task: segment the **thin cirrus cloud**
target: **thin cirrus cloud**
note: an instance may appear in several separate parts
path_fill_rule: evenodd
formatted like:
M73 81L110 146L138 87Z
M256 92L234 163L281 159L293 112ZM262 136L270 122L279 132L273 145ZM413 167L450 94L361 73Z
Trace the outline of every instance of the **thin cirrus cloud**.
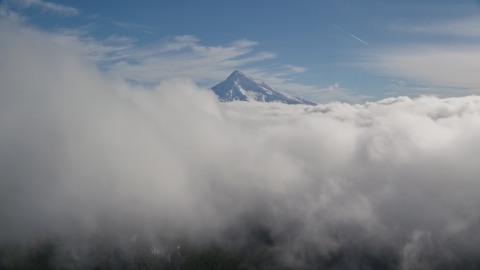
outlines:
M179 36L165 42L144 48L131 48L124 52L122 59L114 63L110 63L107 68L108 73L141 82L155 83L163 79L174 77L188 77L196 81L214 81L226 78L231 71L248 64L265 60L275 58L275 53L263 52L255 54L251 54L253 47L257 43L247 40L241 40L230 44L226 46L204 46L200 44L198 39L192 36Z
M477 75L480 71L480 48L471 42L480 39L480 16L453 20L447 20L404 27L393 27L393 31L409 32L413 34L420 33L425 35L413 37L413 40L406 44L396 44L392 46L376 49L365 54L365 65L382 75L399 78L413 82L413 84L428 85L428 87L417 88L426 93L454 96L476 93L480 92L480 81ZM431 35L446 38L444 43L433 43L428 39Z
M53 34L57 42L65 46L77 47L85 53L101 67L104 71L110 75L142 83L155 84L164 79L175 77L187 77L199 82L215 82L226 78L232 70L240 68L245 65L277 57L274 53L266 52L252 54L253 48L257 43L249 40L240 40L225 46L201 46L199 39L191 35L173 37L148 46L137 46L137 40L127 37L114 35L102 40L95 39L86 33L71 31L64 31Z
M164 79L175 77L188 77L198 82L207 81L218 81L226 78L232 70L240 68L248 64L275 58L275 53L268 52L252 53L254 47L257 43L246 39L237 41L225 46L205 46L200 44L200 40L196 37L191 35L179 36L164 39L154 44L143 46L137 46L138 40L124 36L112 35L105 39L100 40L91 36L88 31L77 31L63 30L51 34L55 37L56 42L62 45L75 47L82 51L98 64L104 71L110 75L142 83L155 84Z
M291 69L292 71L298 73L302 73L306 71L307 69L307 68L291 65L285 65L284 67Z
M60 4L38 0L10 0L8 1L12 3L18 5L23 8L36 7L40 8L41 9L46 12L51 12L56 13L63 16L70 16L79 14L80 11L78 9L68 6Z
M465 37L480 38L480 16L474 16L472 17L464 18L453 20L448 20L431 23L426 23L421 25L399 26L394 26L394 29L399 30L412 32L417 33L435 35L439 35L461 37Z
M384 75L404 78L410 80L420 83L436 86L431 89L447 88L445 94L454 95L458 95L480 91L480 81L477 75L480 71L480 50L477 46L463 45L456 45L446 46L422 44L410 44L409 48L401 47L382 50L378 50L370 55L367 66Z
M151 34L156 34L153 32L154 28L152 27L140 24L130 23L115 21L114 20L113 24L117 25L117 26L130 29L134 29L140 31Z

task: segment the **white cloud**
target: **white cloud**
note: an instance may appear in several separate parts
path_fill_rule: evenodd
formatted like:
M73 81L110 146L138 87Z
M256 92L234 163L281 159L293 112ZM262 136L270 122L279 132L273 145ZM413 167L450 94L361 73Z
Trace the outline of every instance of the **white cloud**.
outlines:
M403 78L414 81L418 83L436 86L435 92L452 95L462 95L468 93L476 93L480 88L480 81L476 75L480 72L480 50L477 46L465 45L443 45L411 44L407 46L378 50L368 56L367 66L384 75ZM453 89L445 89L442 91L437 91L442 88L455 88ZM430 88L424 88L425 91Z
M177 77L187 77L199 82L208 82L213 83L225 79L232 71L248 64L274 58L276 54L265 52L252 54L253 46L258 43L248 40L242 40L234 42L227 46L204 46L199 43L199 39L193 36L177 36L151 45L140 47L135 45L136 40L125 38L120 39L116 38L117 43L112 43L110 38L103 40L97 40L84 33L79 34L66 32L60 32L54 35L60 44L76 47L85 52L110 75L144 83L154 84L168 78Z
M480 37L480 17L476 16L475 17L461 18L454 20L446 20L440 21L433 23L428 23L421 25L399 26L395 26L394 29L397 30L408 31L416 33L435 35L451 36L458 37L473 37L477 38Z
M479 203L480 96L444 99L425 97L414 99L400 97L354 105L336 102L312 106L241 102L220 104L211 91L199 88L189 80L165 80L158 86L151 89L131 85L100 72L88 58L83 46L76 47L60 41L55 36L0 21L0 88L0 205L9 207L0 207L0 239L17 238L30 239L40 228L63 235L79 233L78 242L68 244L68 250L73 250L72 245L88 246L86 234L98 232L100 228L129 241L132 230L146 233L167 227L193 241L231 247L259 247L279 264L296 268L307 267L317 269L333 255L339 268L352 264L369 267L368 262L386 261L394 265L426 265L431 268L478 258ZM208 55L213 51L220 51L220 55L242 54L238 44L227 47L201 47L190 36L177 39L190 51L194 47ZM108 226L101 228L98 216L106 217ZM94 253L88 250L78 255L86 260ZM151 242L163 239L152 235ZM246 40L243 48L250 49Z
M153 227L172 226L193 241L213 243L219 246L259 246L279 263L295 268L308 267L316 269L333 256L338 267L354 264L367 267L370 260L385 260L398 267L437 267L478 258L479 203L480 96L443 99L425 96L417 99L399 97L353 105L336 102L312 106L241 102L220 104L211 91L198 88L192 81L162 77L161 84L150 89L129 85L117 77L98 71L95 62L128 58L127 52L136 53L131 59L147 61L150 56L168 60L166 52L175 52L172 63L198 56L201 64L212 56L214 61L249 61L245 55L255 43L244 40L225 47L202 47L194 36L179 37L146 51L132 50L134 39L112 36L101 42L66 34L49 34L0 20L0 125L0 206L0 223L0 241L9 238L30 239L40 228L55 232L81 235L78 246L88 245L85 234L98 232L99 215L110 217L107 230L129 240L133 229L144 232ZM388 54L376 63L384 69L389 64L415 63L421 66L401 69L403 75L420 73L411 78L439 82L437 76L421 70L423 56L410 52L406 60ZM271 245L255 238L259 229L271 239ZM347 91L333 83L333 91ZM80 257L87 258L93 253L83 252ZM272 77L280 86L282 77ZM320 89L323 95L328 95L328 89Z
M32 6L38 7L44 10L44 11L53 12L63 16L68 16L77 15L79 12L79 10L75 8L68 6L40 0L8 0L11 2L25 8L28 8Z
M406 26L394 26L393 30L422 34L422 36L413 36L418 41L381 48L365 53L364 64L379 74L397 78L389 80L395 85L394 89L410 95L418 95L418 90L425 94L433 94L443 96L459 96L468 94L479 93L480 83L476 76L480 71L480 50L471 42L480 36L480 17L474 16L465 18L451 19ZM432 35L437 35L437 38L445 38L440 42L431 40Z
M293 72L298 73L302 73L306 71L307 69L307 68L295 66L293 65L285 65L285 67L291 69Z

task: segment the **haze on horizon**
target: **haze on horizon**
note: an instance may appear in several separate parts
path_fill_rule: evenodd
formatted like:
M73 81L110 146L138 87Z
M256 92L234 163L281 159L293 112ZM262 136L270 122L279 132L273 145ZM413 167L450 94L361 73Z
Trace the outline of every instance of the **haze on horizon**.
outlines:
M162 7L162 2L138 4L143 16L119 2L118 10L105 13L111 3L30 0L0 1L0 269L210 269L214 266L223 269L474 269L480 265L480 165L480 105L476 41L479 37L477 1L393 4L390 8L379 1L365 1L374 11L399 9L417 19L407 24L395 16L387 27L395 42L381 40L335 21L330 42L336 43L322 48L327 55L343 54L335 62L331 76L309 64L280 45L272 50L274 42L292 47L297 42L315 42L299 32L297 41L288 43L289 36L252 31L252 36L235 36L237 23L225 23L231 32L212 31L221 27L208 20L194 24L212 6L221 19L233 7L214 1L207 6L166 3L160 14L170 11L175 14L159 19L168 30L142 22L152 16L145 7ZM277 90L319 102L316 106L260 102L220 102L210 87L223 80L237 68L260 82L264 81ZM290 2L284 7L261 4L248 6L236 11L256 23L281 13L287 22L307 7L342 7L349 12L366 12L351 1ZM389 19L385 14L361 22L360 27ZM379 80L391 82L374 90L365 89ZM400 40L414 34L429 41ZM447 18L439 18L448 7L452 15ZM468 9L468 18L456 16ZM254 29L246 21L242 29Z

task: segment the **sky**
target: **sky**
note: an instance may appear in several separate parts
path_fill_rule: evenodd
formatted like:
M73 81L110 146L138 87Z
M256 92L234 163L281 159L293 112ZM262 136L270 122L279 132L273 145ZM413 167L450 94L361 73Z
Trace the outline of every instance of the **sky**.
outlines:
M189 244L202 250L246 255L242 269L393 269L397 270L476 269L480 262L480 165L480 97L476 93L479 57L477 41L480 36L476 2L431 3L363 1L362 7L353 2L278 1L276 6L243 1L228 5L217 2L218 9L175 1L166 8L158 2L127 3L114 9L115 2L53 2L26 0L0 3L0 269L49 269L37 263L51 263L51 269L116 269L120 265L134 265L144 252L167 264ZM285 90L321 103L315 106L256 102L221 102L208 87L224 79L236 68L281 90ZM218 23L217 15L230 23ZM299 27L308 22L316 27Z
M478 42L480 38L480 2L471 0L447 1L382 1L378 0L356 1L352 0L292 1L204 1L74 1L2 0L2 9L20 14L27 23L44 31L57 34L62 43L78 39L100 68L113 76L118 76L135 83L154 85L165 79L175 77L188 77L202 87L210 87L223 80L232 72L237 69L259 81L263 81L280 91L321 103L337 100L352 103L379 100L394 96L417 97L423 95L446 97L478 94L480 83L475 75L480 71Z

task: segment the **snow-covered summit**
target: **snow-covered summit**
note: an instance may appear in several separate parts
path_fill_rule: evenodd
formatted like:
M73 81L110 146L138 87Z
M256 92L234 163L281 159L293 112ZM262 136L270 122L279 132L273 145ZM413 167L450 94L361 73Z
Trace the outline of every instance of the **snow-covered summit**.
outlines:
M271 102L279 102L287 104L296 104L317 105L314 103L303 99L278 92L263 82L259 84L257 83L251 78L242 73L241 71L235 70L226 80L216 85L211 88L219 98L219 100L223 102L236 101L248 101Z

